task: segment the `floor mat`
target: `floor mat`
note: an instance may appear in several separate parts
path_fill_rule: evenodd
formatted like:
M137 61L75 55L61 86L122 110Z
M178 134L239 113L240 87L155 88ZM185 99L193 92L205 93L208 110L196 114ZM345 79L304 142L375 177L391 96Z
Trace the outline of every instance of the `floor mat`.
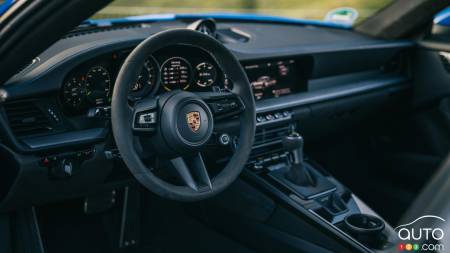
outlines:
M120 205L105 213L92 215L87 215L83 213L81 200L72 200L39 207L37 212L41 235L46 253L110 253L114 252L127 253L155 253L203 252L226 253L232 252L243 253L249 253L256 252L212 229L183 212L187 204L163 200L143 190L141 208L141 242L139 247L125 250L119 250L112 245L117 245L117 241L111 240L111 233L117 232L119 227L112 224L116 219L110 219L115 211L121 211Z
M144 216L142 225L143 229L142 242L145 245L140 252L155 252L159 253L184 252L203 252L226 253L232 252L245 253L250 253L254 251L201 223L184 212L184 207L190 204L182 204L170 201L161 200L156 197L144 198L143 209L145 214L152 214Z
M81 253L99 253L112 251L108 242L107 232L98 216L87 216L83 214L81 201L71 201L67 202L54 204L43 207L39 207L37 212L40 230L45 252L48 253Z

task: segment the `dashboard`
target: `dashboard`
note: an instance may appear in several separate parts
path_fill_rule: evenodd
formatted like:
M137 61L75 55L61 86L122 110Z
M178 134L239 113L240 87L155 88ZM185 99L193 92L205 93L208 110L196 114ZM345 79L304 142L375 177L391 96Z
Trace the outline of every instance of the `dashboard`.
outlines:
M0 178L0 200L8 194L8 199L0 203L0 208L9 208L20 205L14 201L39 203L51 199L63 199L86 190L96 191L98 185L115 182L129 176L127 169L116 172L118 154L112 137L109 111L114 84L123 62L136 45L149 36L163 30L186 27L189 22L176 20L132 25L115 29L101 29L85 33L67 35L46 50L9 80L3 87L8 96L7 101L0 104L0 157L8 157L6 167L11 169ZM409 80L404 63L414 45L408 41L387 41L366 37L349 30L273 23L217 21L217 38L233 53L246 73L253 90L256 107L256 124L255 149L263 152L267 145L277 143L295 124L308 141L324 138L334 131L365 121L368 116L378 116L383 107L389 115L406 103L395 103L409 87ZM162 48L146 58L136 80L130 84L128 97L131 104L147 96L157 96L171 90L180 89L194 92L213 91L233 88L233 84L216 60L207 51L188 45L177 45ZM49 178L50 170L42 165L49 161L61 162L71 160L76 166L76 175L68 179ZM214 142L225 133L232 136L239 124L215 121ZM221 160L228 151L211 149L213 153L207 160ZM26 187L30 182L41 191L31 191ZM10 190L14 184L17 188Z
M246 73L253 90L256 105L258 124L269 124L278 115L290 115L299 107L374 90L402 83L407 78L395 72L399 69L404 54L413 45L407 41L386 41L369 38L350 31L328 28L265 23L217 22L216 38L224 44L235 56ZM140 41L157 32L171 28L187 27L188 23L181 21L168 21L149 24L138 24L127 28L99 30L93 32L67 35L44 52L7 82L5 86L10 102L4 105L2 111L5 129L9 129L8 137L21 151L62 147L58 138L74 140L84 143L95 135L94 139L103 139L98 130L106 128L112 93L119 70L127 56ZM214 91L233 88L232 82L210 53L196 46L180 44L162 48L146 58L137 79L130 85L128 97L131 103L147 96L157 96L171 90L180 89L193 92ZM23 119L17 112L25 109L40 117ZM101 119L91 112L103 110L107 113L100 113ZM35 143L46 143L51 145L35 145Z
M204 92L232 88L221 68L209 53L197 47L186 45L179 45L164 48L147 57L136 81L130 85L129 100L135 101L149 95L157 95L170 90L200 91ZM62 85L60 99L63 106L67 112L77 114L85 113L89 107L104 106L110 105L113 87L120 68L126 58L132 49L125 49L101 55L78 65L67 74Z

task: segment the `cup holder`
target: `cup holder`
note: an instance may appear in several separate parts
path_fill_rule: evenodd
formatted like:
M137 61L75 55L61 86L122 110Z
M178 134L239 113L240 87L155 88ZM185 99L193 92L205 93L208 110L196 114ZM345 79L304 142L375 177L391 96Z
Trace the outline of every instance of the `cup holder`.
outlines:
M384 228L385 226L384 221L379 218L378 217L366 214L354 214L347 216L344 220L346 227L352 232L356 234L377 234L381 232Z
M383 243L383 239L382 232L385 227L384 221L377 217L372 215L364 214L351 214L344 219L345 228L351 234L358 240L363 243L373 248L377 248Z

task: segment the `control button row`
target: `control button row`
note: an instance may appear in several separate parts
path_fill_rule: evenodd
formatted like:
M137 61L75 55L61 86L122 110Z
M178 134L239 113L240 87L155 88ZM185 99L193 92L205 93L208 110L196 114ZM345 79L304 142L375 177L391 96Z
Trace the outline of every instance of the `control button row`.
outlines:
M262 123L275 121L279 120L290 119L292 115L291 112L287 111L283 111L281 112L270 113L262 114L258 114L256 119L257 123Z
M222 118L231 116L236 115L244 111L244 106L241 100L236 97L237 98L227 98L214 101L210 102L208 102L208 106L210 107L213 114L214 114L215 118Z
M80 151L67 153L42 157L40 161L40 166L48 168L50 177L58 179L68 178L74 175L78 170L83 162L90 159L94 156L95 149L87 149Z
M273 162L276 162L282 159L286 159L288 154L288 152L284 152L280 154L276 153L269 155L261 157L256 158L255 160L251 160L248 164L250 169L254 170L255 171L261 170L270 164L273 164Z

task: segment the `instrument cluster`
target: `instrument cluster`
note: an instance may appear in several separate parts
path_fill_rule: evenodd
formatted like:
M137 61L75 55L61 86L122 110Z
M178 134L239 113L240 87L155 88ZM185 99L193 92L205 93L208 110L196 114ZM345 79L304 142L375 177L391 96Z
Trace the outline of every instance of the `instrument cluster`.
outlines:
M135 101L147 96L178 89L190 91L212 91L218 89L228 88L226 77L221 68L209 53L199 48L183 45L177 45L164 48L149 56L145 61L136 82L131 85L128 97L130 101ZM110 104L112 96L113 86L118 73L123 62L131 50L125 50L117 52L111 53L100 56L83 63L71 71L66 77L62 86L61 94L60 98L63 105L68 111L75 113L83 113L91 107L102 106L106 106Z

